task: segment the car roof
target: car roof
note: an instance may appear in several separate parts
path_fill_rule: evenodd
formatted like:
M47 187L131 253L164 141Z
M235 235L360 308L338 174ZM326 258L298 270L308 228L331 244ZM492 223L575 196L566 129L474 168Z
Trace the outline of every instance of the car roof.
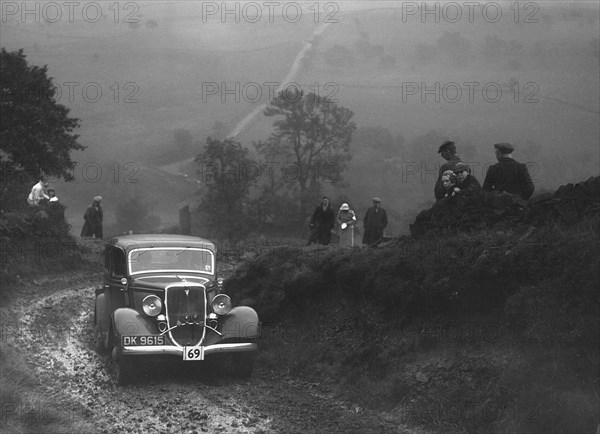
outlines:
M134 235L125 235L112 238L108 243L109 244L123 249L127 252L138 248L159 247L194 247L207 249L216 252L215 244L211 241L203 238L185 235L165 234L136 234Z

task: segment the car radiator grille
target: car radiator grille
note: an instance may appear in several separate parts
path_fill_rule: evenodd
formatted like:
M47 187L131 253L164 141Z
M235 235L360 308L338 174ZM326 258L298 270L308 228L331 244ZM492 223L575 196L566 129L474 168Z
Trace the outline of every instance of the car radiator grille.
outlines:
M206 310L206 291L204 286L176 286L166 288L165 293L167 319L169 328L175 326L178 322L182 324L169 332L172 339L178 344L182 346L190 346L199 344L204 336L205 330L204 325Z

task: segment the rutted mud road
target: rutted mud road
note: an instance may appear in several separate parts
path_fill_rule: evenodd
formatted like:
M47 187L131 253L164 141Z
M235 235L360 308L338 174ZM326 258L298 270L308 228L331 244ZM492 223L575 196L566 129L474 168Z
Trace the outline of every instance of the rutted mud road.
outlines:
M109 356L100 356L94 351L93 322L93 290L101 281L101 276L72 273L59 279L55 278L24 284L17 299L7 306L2 307L3 339L8 348L19 352L36 380L36 392L56 400L74 403L72 426L66 427L65 432L236 432L270 433L317 432L406 432L398 425L376 414L335 399L327 388L297 380L288 374L264 369L258 363L251 380L240 380L232 376L222 362L206 363L181 362L143 366L144 374L135 385L117 387L112 380L112 363Z

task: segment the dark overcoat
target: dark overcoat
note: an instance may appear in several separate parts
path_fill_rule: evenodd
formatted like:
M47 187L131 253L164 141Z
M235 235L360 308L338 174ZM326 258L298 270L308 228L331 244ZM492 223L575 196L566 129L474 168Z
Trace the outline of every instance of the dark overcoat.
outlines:
M376 210L374 207L370 207L367 211L363 220L363 223L365 231L363 237L363 244L372 245L382 240L383 236L383 232L388 223L387 214L385 210L380 207Z
M456 186L461 189L460 194L464 194L469 195L476 193L481 190L481 186L479 182L473 175L469 174L463 182L458 182Z
M331 231L335 224L335 213L330 203L325 210L322 206L318 206L313 213L310 223L313 229L308 243L315 242L319 244L328 245L331 240Z
M102 232L102 227L103 213L102 208L99 204L97 207L92 204L87 209L84 215L84 224L81 233L81 237L90 237L94 236L101 239L103 235Z
M523 200L528 200L532 195L535 188L526 165L511 158L503 157L495 164L488 169L483 186L483 190L488 191L503 191L519 195Z

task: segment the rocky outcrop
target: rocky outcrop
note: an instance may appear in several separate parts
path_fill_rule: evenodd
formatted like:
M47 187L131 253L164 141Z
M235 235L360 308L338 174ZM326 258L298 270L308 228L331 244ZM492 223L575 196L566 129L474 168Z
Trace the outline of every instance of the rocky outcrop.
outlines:
M410 227L411 234L415 237L456 232L466 232L479 229L494 228L500 229L517 225L541 226L552 222L569 225L577 222L588 216L600 214L600 177L591 177L586 181L575 184L568 184L560 187L553 193L544 193L536 196L527 201L514 194L483 191L471 196L458 195L440 200L431 208L420 212Z

